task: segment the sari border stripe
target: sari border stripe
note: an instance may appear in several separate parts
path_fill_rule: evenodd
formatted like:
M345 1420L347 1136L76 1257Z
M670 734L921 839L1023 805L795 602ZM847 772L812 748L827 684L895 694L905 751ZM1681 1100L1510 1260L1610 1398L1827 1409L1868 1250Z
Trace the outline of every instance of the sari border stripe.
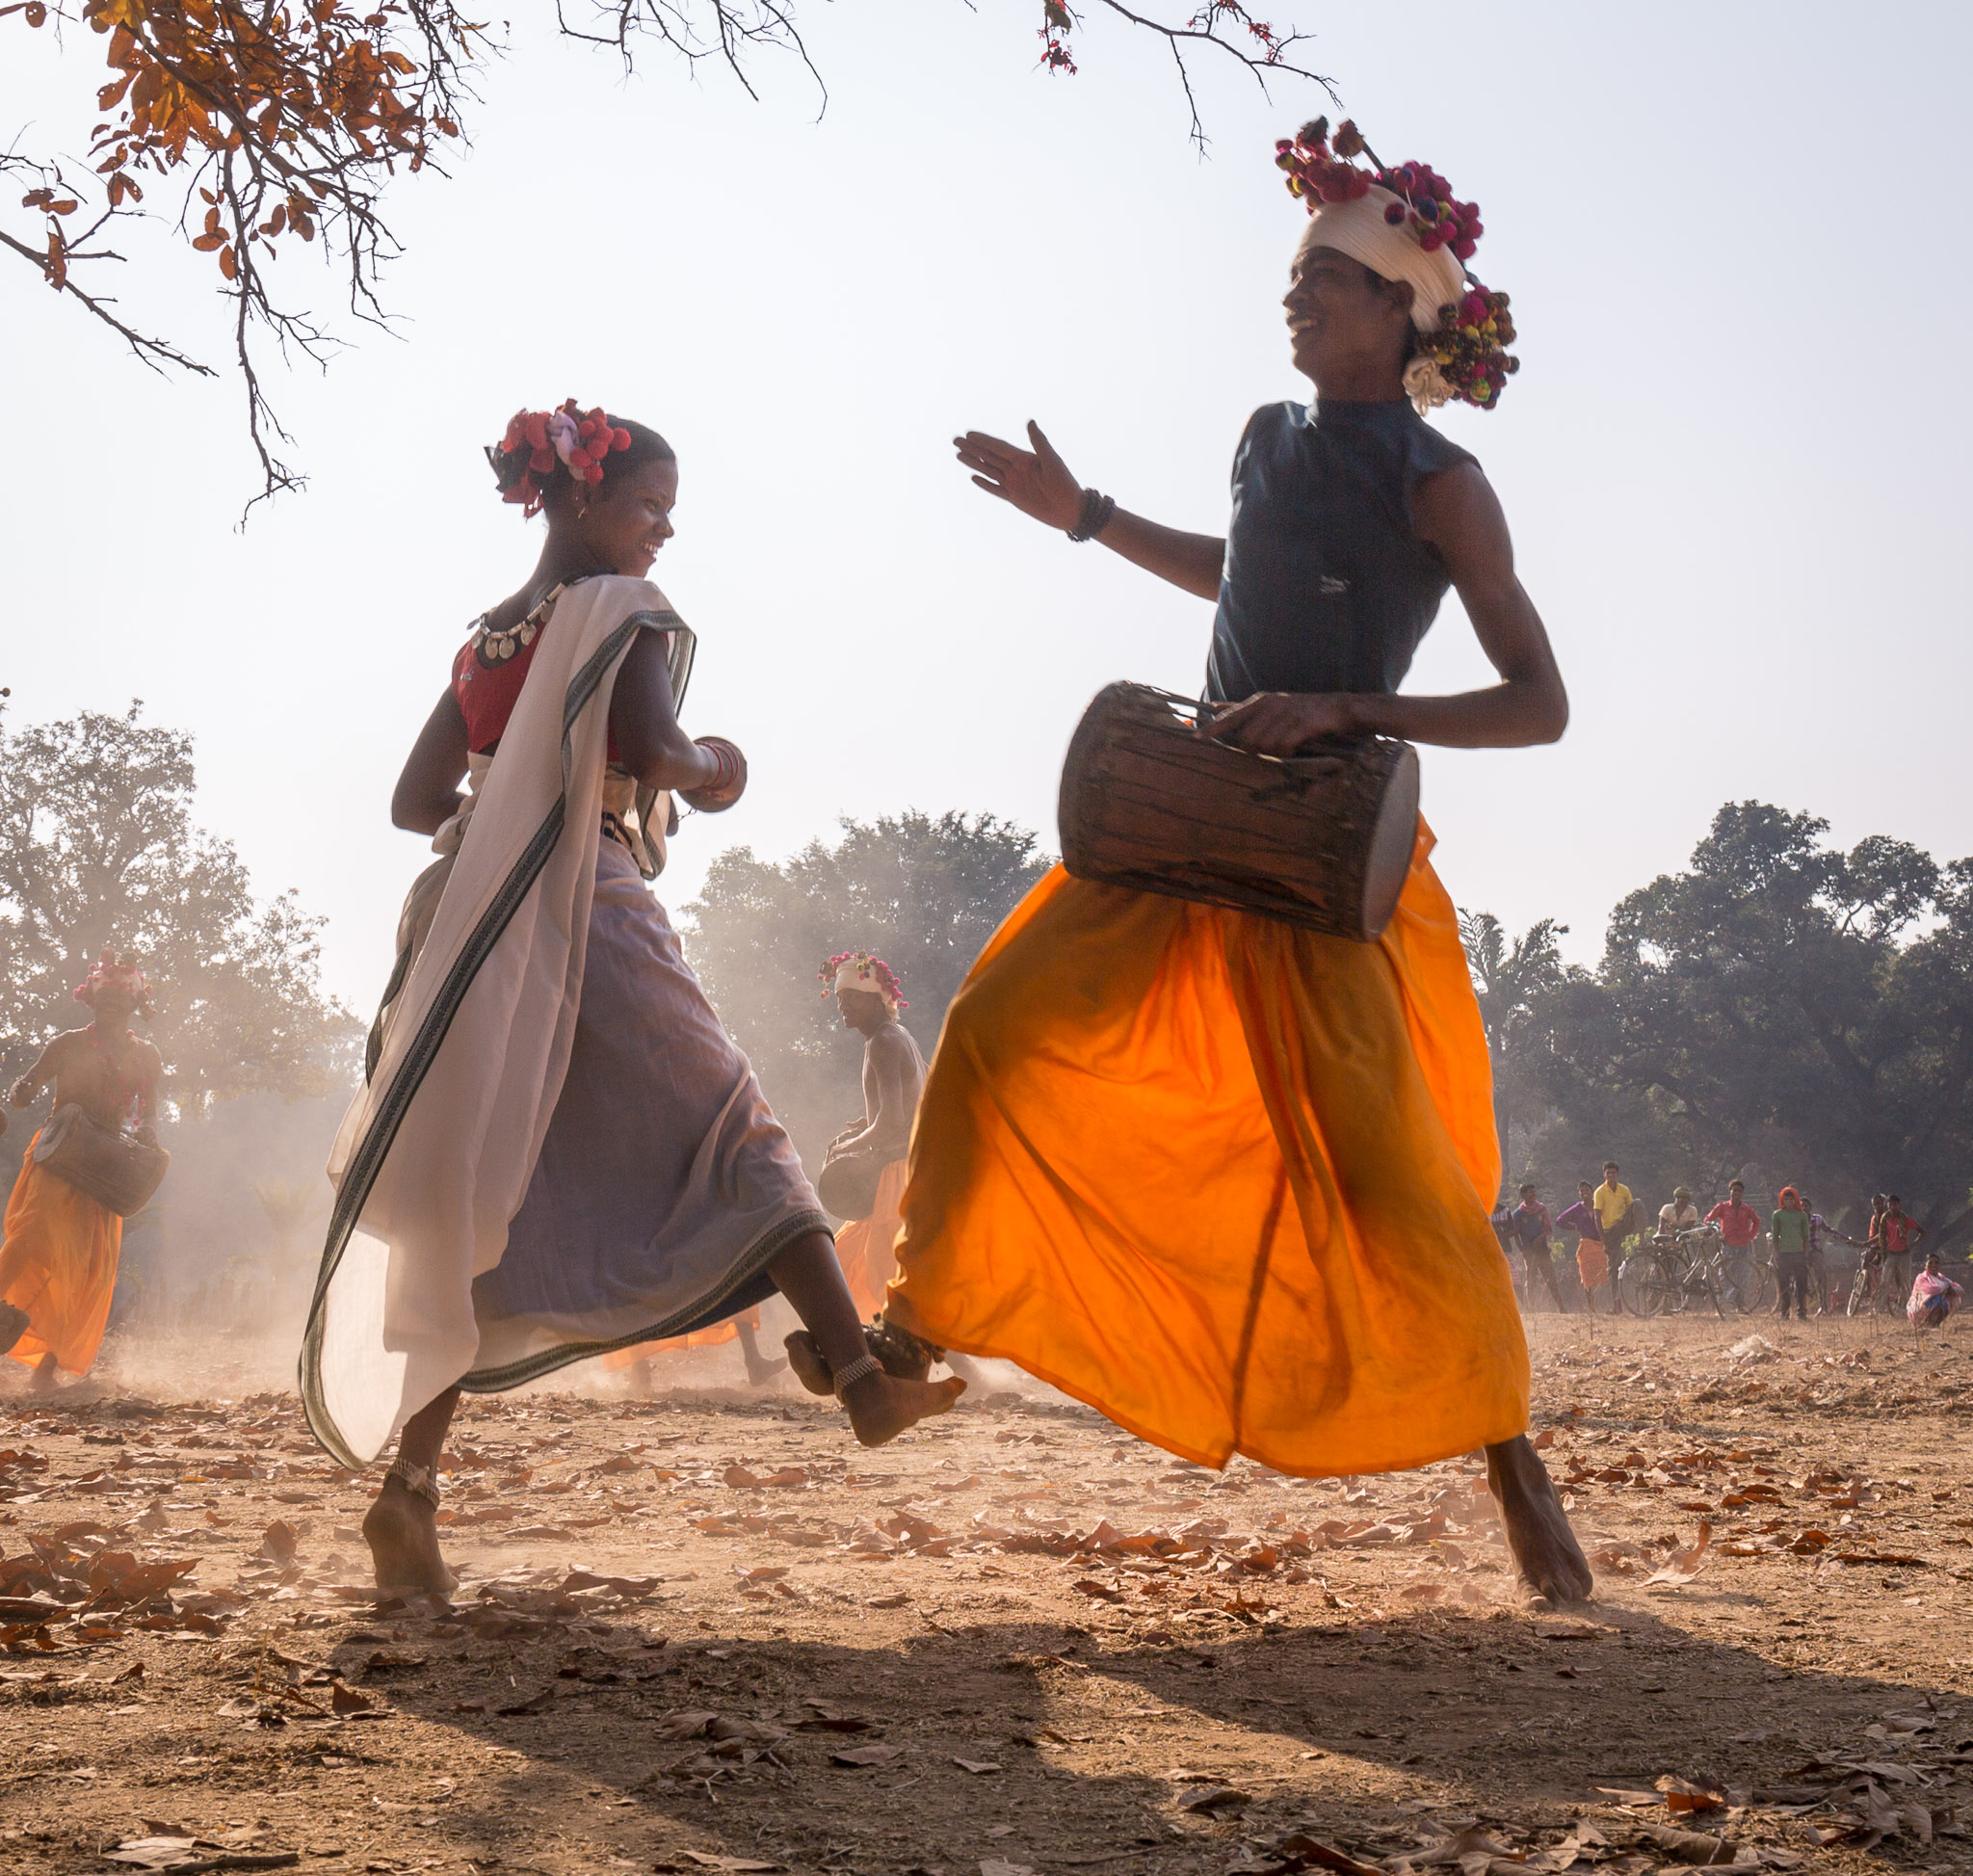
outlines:
M570 728L598 687L605 673L650 613L635 614L614 629L571 678L565 695L562 742L564 787L457 955L349 1165L330 1221L301 1352L298 1380L305 1418L312 1435L338 1462L355 1470L364 1468L341 1436L321 1397L320 1381L323 1303L363 1207L412 1100L438 1053L470 986L554 852L566 824Z
M831 1231L828 1219L819 1209L794 1212L769 1229L713 1290L657 1323L612 1339L564 1343L497 1367L472 1370L458 1383L464 1391L475 1394L503 1392L575 1362L635 1345L674 1335L723 1318L720 1307L742 1291L799 1238L814 1230ZM735 1301L726 1315L749 1305Z

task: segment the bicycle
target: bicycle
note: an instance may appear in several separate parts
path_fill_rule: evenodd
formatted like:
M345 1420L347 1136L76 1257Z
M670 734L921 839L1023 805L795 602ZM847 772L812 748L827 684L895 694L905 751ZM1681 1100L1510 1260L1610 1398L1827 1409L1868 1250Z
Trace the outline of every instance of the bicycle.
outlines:
M1866 1248L1852 1281L1845 1307L1846 1315L1852 1317L1872 1313L1897 1314L1903 1306L1884 1280L1883 1255Z
M1624 1306L1642 1317L1682 1312L1697 1301L1710 1301L1721 1319L1725 1319L1728 1305L1742 1316L1769 1306L1776 1293L1773 1270L1741 1251L1726 1247L1716 1226L1703 1226L1671 1235L1656 1234L1640 1253L1626 1260L1619 1280Z

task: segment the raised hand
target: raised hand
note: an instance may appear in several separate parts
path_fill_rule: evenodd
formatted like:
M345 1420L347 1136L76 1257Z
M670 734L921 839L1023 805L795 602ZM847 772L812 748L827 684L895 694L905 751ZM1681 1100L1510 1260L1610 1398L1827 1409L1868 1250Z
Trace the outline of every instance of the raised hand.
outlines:
M971 471L974 484L1045 525L1065 531L1075 527L1081 515L1081 487L1037 424L1030 420L1025 428L1034 449L1025 450L984 433L972 432L954 439L959 461Z

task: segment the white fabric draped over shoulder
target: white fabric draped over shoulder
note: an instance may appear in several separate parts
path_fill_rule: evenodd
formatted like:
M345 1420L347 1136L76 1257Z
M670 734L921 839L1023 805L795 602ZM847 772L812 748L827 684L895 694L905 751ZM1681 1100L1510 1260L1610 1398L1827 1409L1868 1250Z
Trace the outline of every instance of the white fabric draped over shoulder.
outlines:
M393 996L371 1074L341 1125L328 1171L338 1192L300 1361L303 1407L315 1437L346 1466L367 1465L408 1418L468 1372L478 1349L472 1281L499 1264L564 1085L575 1028L597 867L610 701L615 676L638 631L651 628L691 638L658 588L646 581L612 576L589 579L564 592L475 802L424 940Z

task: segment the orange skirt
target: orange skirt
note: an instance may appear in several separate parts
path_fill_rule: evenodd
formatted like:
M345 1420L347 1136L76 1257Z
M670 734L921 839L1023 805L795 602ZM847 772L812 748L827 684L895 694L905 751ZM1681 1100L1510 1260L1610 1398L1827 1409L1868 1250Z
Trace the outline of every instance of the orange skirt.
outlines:
M1007 1358L1171 1452L1216 1466L1236 1450L1291 1474L1334 1475L1407 1468L1513 1437L1527 1427L1530 1365L1508 1266L1486 1218L1499 1175L1487 1050L1450 900L1428 862L1433 837L1423 824L1393 923L1375 945L1323 937L1262 917L1078 882L1058 867L1014 910L974 967L948 1015L915 1126L890 1315L927 1340L978 1356Z
M702 1329L678 1336L642 1343L609 1353L600 1359L605 1369L619 1370L655 1356L696 1348L720 1346L737 1339L739 1325L743 1322L757 1333L761 1326L759 1309L755 1308Z
M74 1375L86 1374L94 1362L108 1319L117 1276L123 1221L118 1215L34 1161L32 1140L7 1208L0 1249L0 1298L28 1312L31 1324L11 1352L15 1360L33 1365L51 1351L60 1369Z
M836 1230L835 1246L853 1300L866 1320L883 1309L886 1290L898 1271L895 1243L902 1223L901 1204L908 1177L908 1161L901 1159L888 1164L881 1175L874 1211L869 1218L845 1224Z

